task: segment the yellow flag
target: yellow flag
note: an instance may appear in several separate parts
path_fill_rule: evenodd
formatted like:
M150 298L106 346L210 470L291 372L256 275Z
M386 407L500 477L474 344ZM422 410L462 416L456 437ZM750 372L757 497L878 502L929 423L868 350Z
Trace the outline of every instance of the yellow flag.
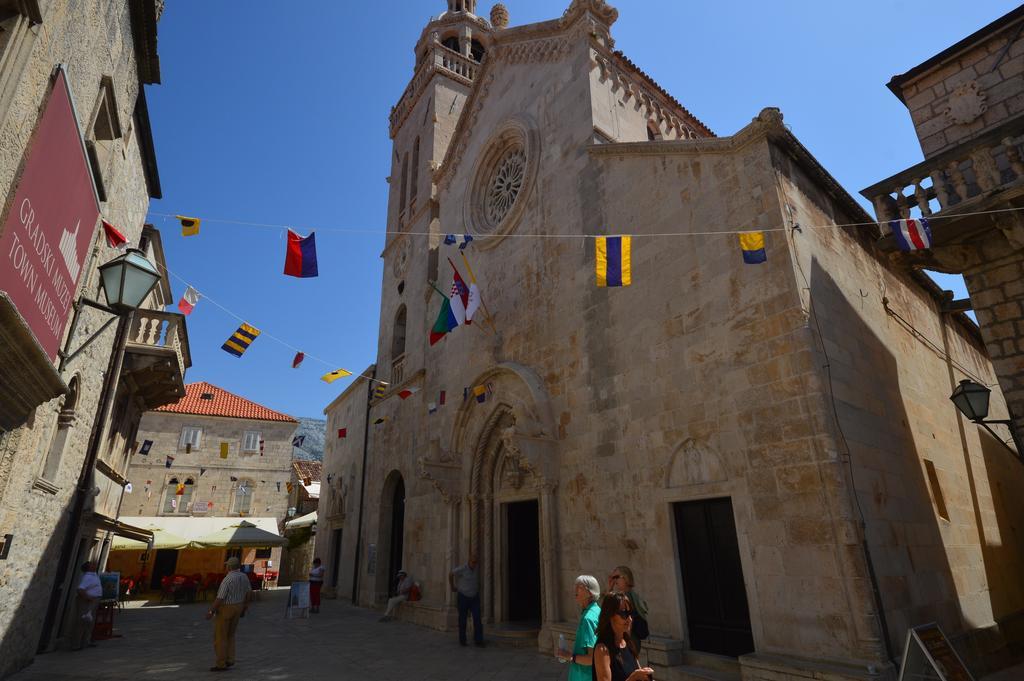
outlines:
M200 230L201 219L179 215L175 217L181 222L182 228L182 236L186 237L198 235Z
M220 442L220 458L224 459L228 459L229 449L229 443L225 442Z
M339 369L328 373L321 377L321 380L329 384L330 384L339 379L345 377L352 375L352 372L343 369Z

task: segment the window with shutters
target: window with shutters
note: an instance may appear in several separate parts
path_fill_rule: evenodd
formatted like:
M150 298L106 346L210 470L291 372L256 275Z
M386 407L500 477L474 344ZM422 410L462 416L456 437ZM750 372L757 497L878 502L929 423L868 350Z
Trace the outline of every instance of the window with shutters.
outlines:
M245 452L255 452L259 451L259 443L261 436L261 431L245 431L243 439L243 443L242 450Z

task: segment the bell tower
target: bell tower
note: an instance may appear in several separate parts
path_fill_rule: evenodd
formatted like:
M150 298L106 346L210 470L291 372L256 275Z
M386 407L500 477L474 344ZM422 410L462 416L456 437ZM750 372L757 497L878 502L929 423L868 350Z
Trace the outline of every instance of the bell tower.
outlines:
M489 21L476 15L477 0L447 0L447 11L433 18L424 28L414 48L415 59L412 77L400 98L391 110L389 132L393 142L388 206L387 243L383 254L384 264L378 356L378 377L397 385L421 369L427 341L425 320L430 303L431 283L438 278L436 251L437 233L464 231L461 226L441 226L435 221L439 211L434 197L433 173L443 160L467 99L475 85L483 63L491 46L494 29Z

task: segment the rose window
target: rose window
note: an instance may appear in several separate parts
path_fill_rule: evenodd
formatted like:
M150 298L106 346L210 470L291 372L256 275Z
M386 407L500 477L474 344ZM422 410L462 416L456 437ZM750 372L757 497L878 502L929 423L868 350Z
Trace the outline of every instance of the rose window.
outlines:
M491 181L485 200L485 213L487 221L493 226L498 225L510 211L523 187L526 157L522 148L517 146L508 151L499 163Z

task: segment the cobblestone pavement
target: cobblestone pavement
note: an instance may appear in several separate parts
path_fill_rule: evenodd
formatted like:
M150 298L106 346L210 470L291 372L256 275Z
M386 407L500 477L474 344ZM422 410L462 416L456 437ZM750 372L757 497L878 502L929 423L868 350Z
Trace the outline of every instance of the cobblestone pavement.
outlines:
M77 652L59 651L37 657L31 666L9 678L13 681L147 680L152 679L235 678L274 681L321 679L372 679L376 681L506 680L521 679L556 681L565 677L566 669L552 658L527 649L459 647L455 633L443 633L401 622L378 623L379 612L349 606L341 601L325 600L320 614L304 619L284 619L287 588L264 592L239 625L236 666L222 675L207 671L213 663L212 624L204 619L209 602L161 607L151 604L133 603L115 615L115 633L122 637L98 642L97 647Z

